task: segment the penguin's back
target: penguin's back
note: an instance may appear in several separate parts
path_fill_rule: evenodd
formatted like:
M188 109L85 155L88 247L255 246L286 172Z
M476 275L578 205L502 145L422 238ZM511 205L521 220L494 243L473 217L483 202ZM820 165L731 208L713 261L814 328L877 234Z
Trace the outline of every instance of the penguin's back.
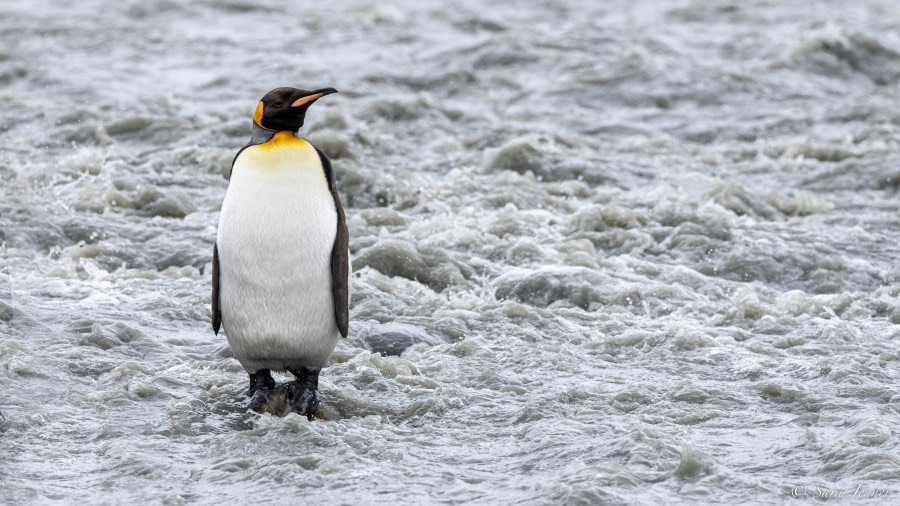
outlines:
M322 368L340 336L336 322L332 292L331 256L337 232L337 211L319 155L311 144L286 132L278 132L270 141L245 148L234 162L230 183L222 206L217 241L222 322L235 357L251 372L261 369Z

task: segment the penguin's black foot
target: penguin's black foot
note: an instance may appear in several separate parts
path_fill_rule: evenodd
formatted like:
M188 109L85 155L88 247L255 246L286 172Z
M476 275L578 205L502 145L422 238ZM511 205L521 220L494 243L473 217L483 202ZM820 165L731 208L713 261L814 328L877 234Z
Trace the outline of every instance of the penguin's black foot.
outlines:
M318 395L317 397L319 371L302 368L298 371L294 370L289 371L296 376L296 380L285 384L285 389L292 411L306 416L309 421L313 421L319 405Z
M311 389L301 384L297 381L293 381L285 384L285 389L290 405L290 410L301 415L305 415L310 422L314 419L318 408L319 402L316 389Z
M250 387L248 393L251 398L247 409L260 413L268 411L272 401L273 392L275 388L275 380L271 377L270 370L263 369L250 374Z
M272 390L263 389L259 389L252 395L246 409L260 413L264 413L270 411L269 408L272 403Z

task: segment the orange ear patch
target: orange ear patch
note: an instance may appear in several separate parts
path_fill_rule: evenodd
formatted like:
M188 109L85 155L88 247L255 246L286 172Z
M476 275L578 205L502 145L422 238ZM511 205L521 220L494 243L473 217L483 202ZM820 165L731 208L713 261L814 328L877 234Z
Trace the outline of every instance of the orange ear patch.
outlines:
M264 128L261 123L263 117L264 105L261 100L256 107L253 119L255 124L263 128Z

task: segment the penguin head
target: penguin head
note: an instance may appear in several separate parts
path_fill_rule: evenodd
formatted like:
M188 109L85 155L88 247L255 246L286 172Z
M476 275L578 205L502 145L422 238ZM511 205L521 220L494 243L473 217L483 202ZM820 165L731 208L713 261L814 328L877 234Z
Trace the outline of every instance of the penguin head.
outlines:
M269 91L258 104L254 116L254 123L260 127L268 130L296 132L303 125L307 108L319 98L325 95L338 92L333 88L323 88L315 90L306 90L287 87L281 87Z

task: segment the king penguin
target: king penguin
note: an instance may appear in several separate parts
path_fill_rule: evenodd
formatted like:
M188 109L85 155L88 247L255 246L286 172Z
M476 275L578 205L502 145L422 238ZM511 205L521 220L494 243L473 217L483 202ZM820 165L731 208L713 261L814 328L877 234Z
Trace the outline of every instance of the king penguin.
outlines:
M276 387L270 371L289 371L296 378L284 387L292 410L312 420L318 405L318 377L339 339L348 335L350 262L348 249L349 235L331 164L325 154L306 140L295 135L304 122L306 111L320 97L338 92L332 88L309 90L284 87L269 91L256 106L250 143L237 152L232 164L229 184L222 204L212 263L212 324L216 335L223 326L233 354L250 376L250 409L264 412Z

